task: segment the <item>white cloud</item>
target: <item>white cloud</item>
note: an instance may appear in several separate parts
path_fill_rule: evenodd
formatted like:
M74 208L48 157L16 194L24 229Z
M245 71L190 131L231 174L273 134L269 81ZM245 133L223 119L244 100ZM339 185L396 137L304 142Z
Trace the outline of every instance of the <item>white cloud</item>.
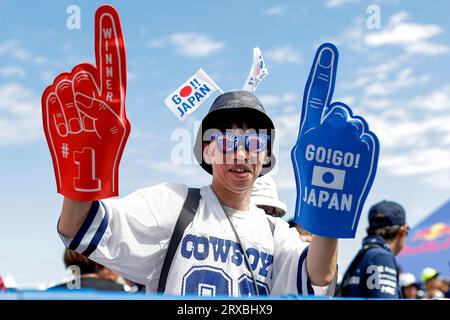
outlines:
M278 63L292 63L297 64L301 62L301 59L299 54L297 50L290 46L286 46L282 47L276 47L267 51L267 53L265 54L268 59Z
M429 55L433 56L449 52L450 48L447 45L430 43L429 40L441 34L443 30L440 26L432 24L421 24L408 22L409 16L406 12L400 12L390 17L387 25L382 31L366 33L364 39L364 43L370 47L393 46L399 46L404 48L408 53L413 54Z
M341 7L341 6L352 3L357 3L360 1L358 0L328 0L325 5L326 7L331 8Z
M405 12L401 12L391 16L388 24L383 31L370 33L366 35L365 40L366 44L370 46L376 47L384 45L396 45L400 44L404 45L418 43L440 34L442 30L438 25L427 25L415 24L406 22L410 16Z
M45 69L41 71L40 72L40 77L44 83L52 83L55 77L56 76L54 71L49 69Z
M419 54L423 55L436 56L442 54L448 53L450 50L448 46L447 45L439 44L435 44L427 42L422 42L418 43L415 43L410 45L406 47L406 51L409 53L414 54Z
M12 83L0 87L0 145L8 145L29 142L33 141L42 136L40 100L30 89L19 84Z
M7 40L0 44L0 55L7 55L16 60L24 62L28 62L32 63L36 65L41 65L46 61L44 57L34 54L30 51L23 48L19 44L16 40Z
M413 88L419 84L423 84L428 83L431 79L431 74L416 74L407 55L403 54L386 62L383 56L380 56L375 59L376 63L374 64L369 63L365 66L356 69L354 79L350 81L343 82L341 88L351 96L356 96L355 99L361 107L379 110L391 108L394 108L400 105L406 105L410 106L411 103L397 98L404 90ZM380 59L383 62L379 63Z
M392 174L398 176L413 176L422 175L439 174L450 170L450 150L441 148L435 148L417 148L417 150L410 150L409 152L399 155L387 154L380 158L380 168L385 168Z
M285 93L287 94L275 95L263 95L259 96L260 101L262 102L264 106L273 106L283 104L288 104L297 103L299 100L299 96L293 93Z
M366 98L362 99L361 105L365 108L376 109L374 110L388 109L394 105L395 105L395 103L392 99L383 97L378 97L376 98Z
M286 7L284 6L279 5L277 6L273 6L265 9L262 13L262 15L267 16L279 16L286 12Z
M444 86L431 92L431 93L424 95L420 95L415 97L410 101L409 105L414 108L424 109L432 111L446 111L450 113L450 85L444 85Z
M446 169L448 170L442 170L438 172L423 176L422 179L426 184L427 185L435 189L446 190L450 189L449 188L450 174L450 169Z
M221 41L217 41L204 34L192 32L178 32L180 33L175 33L163 38L153 39L147 43L147 47L154 49L159 49L164 47L169 44L175 47L177 53L184 56L192 58L200 58L208 56L221 50L225 47L225 43Z
M20 77L20 78L24 77L26 73L24 68L16 66L9 66L1 68L0 69L0 75L6 77Z
M150 48L161 48L165 46L167 42L167 40L165 39L154 39L150 41L149 41L147 45Z
M354 105L357 100L355 96L351 95L346 95L348 96L336 96L332 99L335 101L338 101L348 105L350 106Z
M194 33L177 33L170 36L171 43L177 47L179 52L184 55L190 57L205 57L220 50L224 48L225 45L224 42L212 40L208 36L200 34Z
M2 55L10 52L15 50L16 46L16 42L11 40L9 40L0 44L0 55Z
M404 68L399 70L396 74L389 77L384 77L385 73L380 73L382 78L386 78L376 80L369 84L364 87L364 93L366 97L377 97L390 95L402 89L410 87L414 85L426 83L430 80L430 76L428 75L415 76L413 73L413 69L409 67Z
M364 36L366 29L367 31L366 23L364 19L359 17L354 20L352 25L337 36L324 38L320 43L315 44L314 48L317 48L321 43L326 42L330 42L334 43L338 47L345 45L349 47L352 51L357 52L362 52L367 51L367 47L364 43Z
M446 113L437 113L431 116L424 112L419 114L411 113L406 102L392 107L397 109L390 109L381 113L364 115L369 124L372 131L376 133L380 142L381 150L379 162L380 172L396 177L413 177L430 188L445 190L449 188L450 184L442 177L448 177L450 173L450 115Z

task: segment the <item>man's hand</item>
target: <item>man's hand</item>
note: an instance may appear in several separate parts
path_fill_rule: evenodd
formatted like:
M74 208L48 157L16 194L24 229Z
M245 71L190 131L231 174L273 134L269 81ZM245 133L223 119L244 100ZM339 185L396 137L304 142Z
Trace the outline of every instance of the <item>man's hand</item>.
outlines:
M112 6L103 5L95 13L95 44L96 66L86 63L76 65L70 73L63 73L56 77L53 84L45 89L42 98L43 123L46 137L52 156L58 192L74 200L91 201L118 195L118 169L123 150L130 132L130 124L126 116L125 105L126 83L126 70L125 47L118 13Z
M291 154L297 185L297 198L295 216L295 222L314 234L332 238L354 238L361 211L374 179L376 171L379 151L379 145L376 135L370 132L366 122L363 118L354 116L350 108L341 102L331 103L335 82L338 58L338 51L334 45L325 43L317 51L304 93L300 126L297 142L293 149Z

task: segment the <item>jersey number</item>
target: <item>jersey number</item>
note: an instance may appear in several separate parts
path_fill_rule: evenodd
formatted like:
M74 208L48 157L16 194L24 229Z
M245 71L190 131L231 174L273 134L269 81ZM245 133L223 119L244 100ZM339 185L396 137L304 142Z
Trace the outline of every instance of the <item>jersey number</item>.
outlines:
M226 272L221 269L208 266L195 266L188 271L183 278L182 295L211 296L233 296L233 282L231 277ZM246 275L242 275L238 281L240 296L250 296L256 294L253 284L252 279ZM258 289L260 295L269 295L268 284L257 281Z

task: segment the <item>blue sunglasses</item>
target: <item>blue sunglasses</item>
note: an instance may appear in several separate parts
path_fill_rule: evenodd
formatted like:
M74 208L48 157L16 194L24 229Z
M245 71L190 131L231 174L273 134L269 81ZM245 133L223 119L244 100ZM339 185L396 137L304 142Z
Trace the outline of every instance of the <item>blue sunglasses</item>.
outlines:
M259 153L267 149L267 145L270 140L270 136L266 134L249 134L237 135L233 133L219 133L211 136L211 140L215 140L219 149L222 153L228 153L237 151L238 147L241 143L244 145L246 151L254 153Z

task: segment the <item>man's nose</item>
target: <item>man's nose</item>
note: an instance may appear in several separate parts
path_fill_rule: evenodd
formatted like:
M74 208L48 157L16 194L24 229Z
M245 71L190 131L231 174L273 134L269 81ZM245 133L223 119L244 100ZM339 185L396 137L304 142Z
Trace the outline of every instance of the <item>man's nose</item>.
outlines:
M247 159L248 155L246 151L244 146L240 145L239 145L235 153L237 161L238 160L243 160Z

